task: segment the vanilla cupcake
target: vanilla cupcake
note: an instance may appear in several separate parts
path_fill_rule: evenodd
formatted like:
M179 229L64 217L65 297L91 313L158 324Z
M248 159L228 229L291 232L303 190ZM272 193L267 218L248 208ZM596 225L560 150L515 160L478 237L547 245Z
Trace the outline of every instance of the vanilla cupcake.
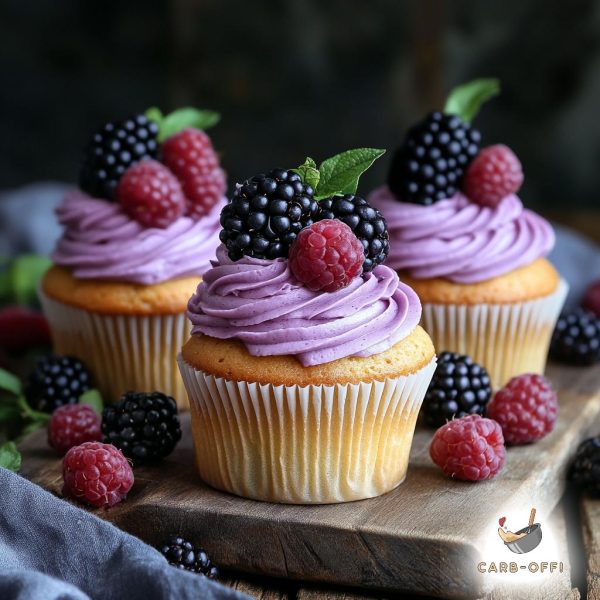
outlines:
M51 328L55 352L79 357L89 367L107 402L116 401L127 390L158 390L174 397L180 406L186 406L185 393L176 364L176 354L189 335L185 312L189 297L208 268L219 243L219 215L225 200L223 196L225 180L207 135L196 129L173 131L162 147L162 159L166 164L180 159L180 166L174 165L171 172L167 166L152 159L161 148L161 127L152 125L141 115L123 122L107 124L92 140L81 174L81 185L86 189L106 196L96 197L81 189L68 192L56 211L64 231L52 255L54 266L45 274L40 287L40 298ZM185 177L185 168L203 158L186 150L193 143L203 143L206 160L212 168L203 173L204 185L200 194L185 192L191 181ZM96 157L99 151L105 163L121 165L121 169L106 170ZM143 160L122 164L137 149ZM118 140L121 145L119 158L108 158ZM123 141L122 131L127 131L130 137Z
M189 395L197 463L201 477L212 486L247 498L284 503L333 503L373 497L393 489L405 479L417 415L435 367L434 348L428 335L418 325L422 311L417 295L390 269L368 255L369 243L360 232L371 230L358 222L353 229L336 219L322 219L311 197L319 193L292 171L277 170L239 185L222 219L226 244L217 249L217 258L188 304L188 314L193 327L191 337L182 350L178 363ZM276 236L265 236L269 222L255 228L252 223L262 224L262 217L242 218L246 204L267 215L279 204L285 184L295 190L280 208L291 220L289 229ZM363 212L365 201L352 193L343 198L361 210L368 220L378 215ZM275 252L282 254L269 260L255 255ZM240 256L238 237L248 242ZM264 238L276 247L254 243Z
M567 293L566 283L546 258L556 241L549 223L539 215L525 208L516 194L524 178L518 158L506 146L498 145L479 150L480 134L456 114L432 113L422 122L412 128L394 158L388 184L377 189L369 195L369 202L381 211L387 220L391 248L387 263L417 292L423 304L423 325L439 351L446 350L467 354L487 369L496 388L522 372L543 373L552 332ZM459 99L481 89L484 81L456 89L446 106L460 107Z

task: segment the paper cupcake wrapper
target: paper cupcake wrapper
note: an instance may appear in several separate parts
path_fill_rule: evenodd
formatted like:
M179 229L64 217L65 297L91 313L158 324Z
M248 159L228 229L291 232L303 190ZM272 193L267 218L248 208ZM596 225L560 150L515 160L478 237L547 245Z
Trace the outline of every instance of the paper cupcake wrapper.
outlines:
M55 351L60 354L72 355L82 360L94 375L95 382L106 402L116 402L125 391L160 391L175 398L180 408L187 408L186 394L176 363L177 354L189 336L189 324L185 314L146 316L124 315L107 315L90 312L52 299L40 290L39 295L44 313L50 325Z
M543 374L545 368L550 341L558 317L568 292L568 284L562 279L556 291L548 296L530 301L508 304L454 305L423 303L422 324L431 337L437 352L452 351L468 355L487 369L495 389L502 387L511 377L527 372Z
M405 478L417 416L427 388L435 369L435 360L412 375L360 384L285 386L226 380L192 368L179 355L178 362L189 397L198 469L203 480L213 487L244 497L279 503L332 503L363 499L380 495L398 486Z

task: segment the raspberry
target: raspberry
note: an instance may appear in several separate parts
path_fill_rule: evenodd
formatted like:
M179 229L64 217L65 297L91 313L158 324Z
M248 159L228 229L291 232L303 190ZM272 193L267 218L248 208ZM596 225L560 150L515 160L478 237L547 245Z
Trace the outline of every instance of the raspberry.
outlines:
M333 292L350 284L352 280L362 272L362 266L364 258L363 246L347 224L337 220L326 219L318 222L302 230L290 249L289 264L291 270L295 277L313 291Z
M493 420L476 415L470 415L450 421L438 429L434 435L430 447L430 455L434 463L441 467L447 476L461 480L474 481L489 479L495 476L502 468L505 462L506 452L502 430L499 424Z
M503 198L510 194L515 193L520 189L524 178L520 161L510 148L502 144L498 144L482 149L473 160L466 171L463 187L465 194L475 203L493 208L498 205Z
M10 306L0 310L0 347L11 352L22 352L32 348L43 346L49 346L51 342L49 326L44 316L39 312L27 308L16 306Z
M547 379L541 375L533 374L524 374L513 378L501 389L494 396L487 409L487 416L500 424L506 443L514 445L529 443L541 439L553 430L558 414L558 402L556 393Z
M162 160L178 178L187 199L187 215L198 219L206 215L211 209L223 196L226 190L226 176L220 165L209 136L204 132L197 129L187 128L165 140L162 147Z
M96 507L110 507L122 501L133 486L134 478L132 468L119 449L111 445L97 442L87 442L69 450L63 460L63 495L73 498Z
M582 305L586 309L594 313L596 317L600 317L600 280L593 283L588 287L583 300Z
M61 454L65 453L71 448L85 442L100 441L102 437L101 428L101 419L91 406L83 404L61 406L55 410L48 425L48 443Z
M167 167L154 160L143 160L129 167L120 180L116 190L116 197L127 214L144 226L149 227L166 228L185 213L185 198L179 182Z

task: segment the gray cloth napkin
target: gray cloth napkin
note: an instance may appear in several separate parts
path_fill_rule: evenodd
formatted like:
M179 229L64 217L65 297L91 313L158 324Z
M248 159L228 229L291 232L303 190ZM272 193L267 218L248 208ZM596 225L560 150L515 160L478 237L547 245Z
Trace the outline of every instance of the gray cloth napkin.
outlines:
M0 600L198 600L244 600L246 596L193 573L180 570L170 566L158 551L101 519L47 492L40 487L0 467Z

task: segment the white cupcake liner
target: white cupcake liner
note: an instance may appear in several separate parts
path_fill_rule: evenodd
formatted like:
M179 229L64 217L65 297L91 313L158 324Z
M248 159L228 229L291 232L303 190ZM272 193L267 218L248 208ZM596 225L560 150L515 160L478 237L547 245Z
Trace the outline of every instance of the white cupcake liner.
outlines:
M271 502L303 504L344 502L378 496L395 488L404 480L418 412L435 368L435 359L414 374L386 380L355 384L288 386L226 380L195 369L186 363L180 355L178 362L189 397L198 469L203 480L213 487L244 497Z
M176 357L182 346L188 340L190 327L185 313L170 315L110 315L95 313L71 306L51 298L40 289L39 295L43 310L51 329L55 352L61 354L72 355L83 361L90 370L106 402L116 402L125 391L160 391L175 398L180 408L187 408L186 393L176 365Z
M465 305L423 303L422 325L430 336L438 353L446 350L468 355L486 368L490 375L494 389L500 388L512 377L526 372L543 374L545 368L549 346L553 330L568 292L567 282L561 280L556 291L545 297L529 301L507 304L487 304Z

